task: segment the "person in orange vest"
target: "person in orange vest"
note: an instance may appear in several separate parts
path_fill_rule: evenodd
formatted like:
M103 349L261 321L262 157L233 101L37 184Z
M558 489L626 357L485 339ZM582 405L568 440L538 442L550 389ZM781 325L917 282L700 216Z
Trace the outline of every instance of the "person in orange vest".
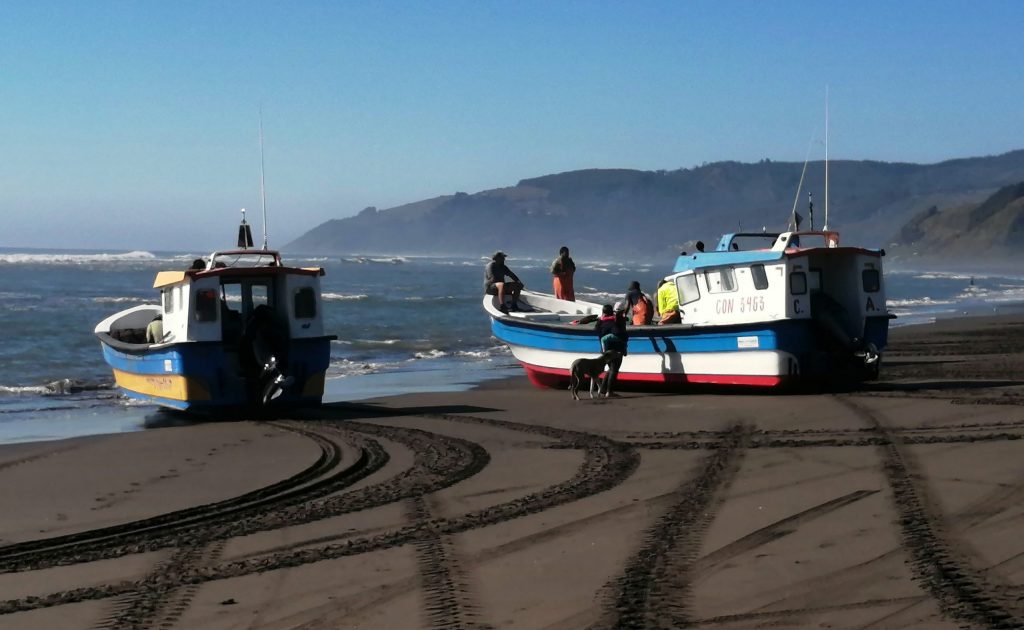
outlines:
M641 291L639 282L634 280L630 284L623 301L625 305L626 311L629 315L633 325L648 325L652 323L654 312L654 308L653 301L645 294Z
M555 298L570 301L575 301L574 294L573 278L576 267L572 259L569 254L569 249L564 246L559 249L559 257L554 260L550 270L553 276L553 289Z

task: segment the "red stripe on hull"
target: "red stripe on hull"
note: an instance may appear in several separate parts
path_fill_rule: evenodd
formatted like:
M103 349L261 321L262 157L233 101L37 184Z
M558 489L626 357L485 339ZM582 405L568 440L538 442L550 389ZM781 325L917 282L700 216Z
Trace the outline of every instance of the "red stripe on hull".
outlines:
M642 373L628 373L620 372L617 378L617 383L622 384L636 383L643 384L709 384L766 387L776 387L784 384L785 380L782 376L775 376L712 374ZM524 368L531 383L540 388L563 388L569 383L570 371L521 363Z

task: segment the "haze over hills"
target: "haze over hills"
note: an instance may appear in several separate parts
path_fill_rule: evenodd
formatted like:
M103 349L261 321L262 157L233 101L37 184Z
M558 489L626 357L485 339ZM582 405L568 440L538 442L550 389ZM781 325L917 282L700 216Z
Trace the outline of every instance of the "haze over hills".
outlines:
M1024 250L1024 181L1000 189L980 203L965 204L943 209L933 206L914 217L901 228L895 239L894 253L902 257L969 259L976 262L996 261L1019 257Z
M790 218L803 163L763 161L756 163L722 162L671 171L645 171L622 169L588 169L525 179L513 186L469 194L460 192L383 210L368 207L356 216L324 222L286 246L287 250L323 254L451 254L484 255L501 248L514 256L553 256L561 244L571 247L574 256L597 257L612 255L619 257L673 256L699 238L712 246L724 231L783 230ZM929 209L979 204L1000 188L1024 180L1024 149L1000 155L952 160L935 164L920 164L838 160L829 161L830 227L841 231L843 243L882 247L909 221ZM814 224L820 229L824 218L824 163L810 162L797 206L804 218L803 229L810 228L807 192L814 194Z

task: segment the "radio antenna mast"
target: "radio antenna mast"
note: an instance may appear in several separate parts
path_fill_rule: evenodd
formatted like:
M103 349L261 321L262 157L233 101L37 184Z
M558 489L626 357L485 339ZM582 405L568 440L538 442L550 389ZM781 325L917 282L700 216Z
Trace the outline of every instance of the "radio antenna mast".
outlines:
M259 106L259 191L260 201L263 205L263 249L267 250L266 237L266 187L263 180L263 105Z
M828 147L829 107L829 87L826 83L825 118L825 159L824 163L825 181L825 205L824 224L823 229L828 231L829 203L829 192L828 153Z

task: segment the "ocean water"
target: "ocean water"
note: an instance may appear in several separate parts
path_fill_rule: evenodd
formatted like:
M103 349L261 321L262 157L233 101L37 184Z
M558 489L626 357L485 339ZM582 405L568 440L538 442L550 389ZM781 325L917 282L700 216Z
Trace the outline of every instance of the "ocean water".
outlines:
M133 305L156 302L157 292L150 287L157 271L184 268L202 252L159 252L59 251L0 249L0 443L48 439L132 430L181 421L179 416L119 396L92 330L106 316ZM339 336L332 346L325 401L349 400L412 391L449 391L463 389L488 379L522 374L507 350L490 335L489 322L481 308L483 257L285 257L287 264L324 267L322 285L326 332ZM899 316L894 325L924 322L947 316L1001 312L1024 302L1024 276L902 270L886 270L888 308ZM577 298L606 304L619 299L632 279L650 293L660 277L671 270L673 259L647 263L579 260L575 281ZM532 289L550 292L549 260L509 259L508 264Z

